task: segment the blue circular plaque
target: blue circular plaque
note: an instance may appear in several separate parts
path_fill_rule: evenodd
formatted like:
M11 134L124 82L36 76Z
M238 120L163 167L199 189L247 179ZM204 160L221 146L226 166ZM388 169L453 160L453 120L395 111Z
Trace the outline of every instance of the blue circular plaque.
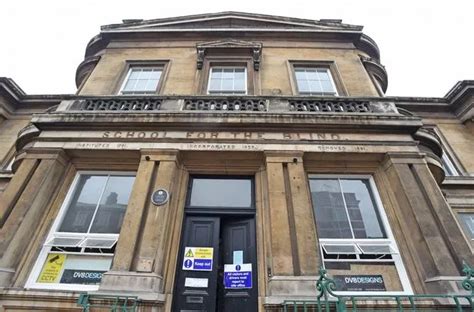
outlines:
M169 192L164 189L159 189L154 192L153 193L151 199L153 204L158 206L163 205L167 203L169 199Z

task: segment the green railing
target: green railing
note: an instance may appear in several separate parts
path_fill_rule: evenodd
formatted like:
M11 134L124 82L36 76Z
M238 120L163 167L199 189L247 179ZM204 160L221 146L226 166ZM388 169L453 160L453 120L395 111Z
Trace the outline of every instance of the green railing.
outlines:
M330 278L329 278L325 269L321 268L319 278L316 284L317 294L315 300L288 300L284 301L283 306L284 312L357 312L370 311L374 312L403 311L419 312L436 311L454 311L458 312L465 311L474 311L474 269L464 263L463 271L466 275L462 282L462 287L468 292L465 294L439 294L433 295L429 294L411 295L343 295L335 294L336 288L336 283Z
M88 312L92 310L100 310L102 311L107 310L111 312L136 312L139 301L138 297L134 296L123 296L103 295L89 294L85 293L80 295L77 302L78 305L82 306L84 312Z

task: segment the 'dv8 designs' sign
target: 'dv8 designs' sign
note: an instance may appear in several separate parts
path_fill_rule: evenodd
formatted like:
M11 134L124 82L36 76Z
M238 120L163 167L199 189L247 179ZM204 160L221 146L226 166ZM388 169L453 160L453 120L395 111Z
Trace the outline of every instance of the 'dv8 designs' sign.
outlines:
M382 275L334 275L334 280L336 284L336 290L339 291L386 291L384 281Z

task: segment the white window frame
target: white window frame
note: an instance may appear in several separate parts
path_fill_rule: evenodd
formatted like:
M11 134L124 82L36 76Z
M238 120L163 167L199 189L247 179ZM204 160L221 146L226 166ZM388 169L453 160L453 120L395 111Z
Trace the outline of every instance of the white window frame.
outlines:
M337 88L330 68L322 66L308 66L294 65L293 67L295 83L296 85L296 90L298 93L298 95L309 96L339 96ZM304 92L300 91L300 88L296 72L298 69L302 69L307 70L307 69L320 70L325 70L329 77L332 86L334 90L334 92L333 93L323 92L319 92L319 94L314 93L310 92Z
M325 178L330 179L364 179L368 180L375 201L377 212L379 213L381 224L386 233L387 238L353 239L347 239L343 238L337 239L329 239L319 238L319 248L323 266L325 261L332 262L356 262L360 263L381 262L385 262L394 263L396 269L403 289L402 291L336 291L335 294L348 295L404 295L413 294L413 290L410 283L408 275L399 252L398 247L391 229L377 188L372 175L356 175L314 174L308 174L309 179ZM379 244L388 246L392 251L391 255L393 259L331 259L325 260L323 254L323 244L337 244L344 244L352 243L358 247L358 245L374 245ZM313 219L316 223L316 214ZM361 252L363 251L359 248Z
M98 233L90 234L70 232L57 232L65 216L75 192L80 178L83 175L98 175L121 176L136 175L136 172L130 171L78 171L70 187L63 203L58 213L46 239L41 248L40 253L35 263L26 283L25 288L59 290L88 291L98 291L99 285L70 284L60 283L40 283L36 282L43 268L45 262L49 253L57 253L71 255L111 258L113 258L115 254L95 253L65 252L51 252L52 246L48 246L47 243L56 237L71 237L84 238L76 245L81 245L86 238L106 238L118 240L119 234L106 234Z
M208 95L232 95L236 96L241 95L248 95L248 76L247 67L245 66L210 66L209 68L209 72L207 86L207 91L206 91ZM240 69L244 69L244 79L245 93L232 93L236 90L233 91L229 90L225 91L219 90L219 92L211 90L210 89L212 74L213 69L224 69L226 68L231 68L235 69L239 68Z
M119 93L121 95L129 96L144 95L153 96L151 95L156 95L160 86L160 84L163 78L164 70L164 65L149 65L151 66L143 65L144 66L138 65L131 65L128 69L128 71L121 85ZM134 69L145 69L143 68L147 68L160 69L161 71L160 78L154 91L148 91L142 90L125 92L124 89L129 79L131 74Z

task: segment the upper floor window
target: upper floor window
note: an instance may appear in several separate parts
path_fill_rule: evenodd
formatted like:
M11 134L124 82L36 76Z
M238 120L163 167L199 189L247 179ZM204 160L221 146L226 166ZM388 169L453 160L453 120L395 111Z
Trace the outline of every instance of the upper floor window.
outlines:
M298 66L294 68L298 93L302 95L318 95L322 96L327 95L334 96L338 95L331 73L329 68L319 67L300 67Z
M247 67L234 67L228 66L220 67L214 66L210 68L208 87L208 94L247 94Z
M130 95L141 94L153 94L157 93L160 81L163 71L163 66L133 66L130 67L124 82L121 89L120 93L125 95L130 94Z
M28 281L28 287L54 289L89 290L97 290L103 273L110 269L115 248L117 242L135 177L134 174L124 173L81 173L76 178L54 223Z

